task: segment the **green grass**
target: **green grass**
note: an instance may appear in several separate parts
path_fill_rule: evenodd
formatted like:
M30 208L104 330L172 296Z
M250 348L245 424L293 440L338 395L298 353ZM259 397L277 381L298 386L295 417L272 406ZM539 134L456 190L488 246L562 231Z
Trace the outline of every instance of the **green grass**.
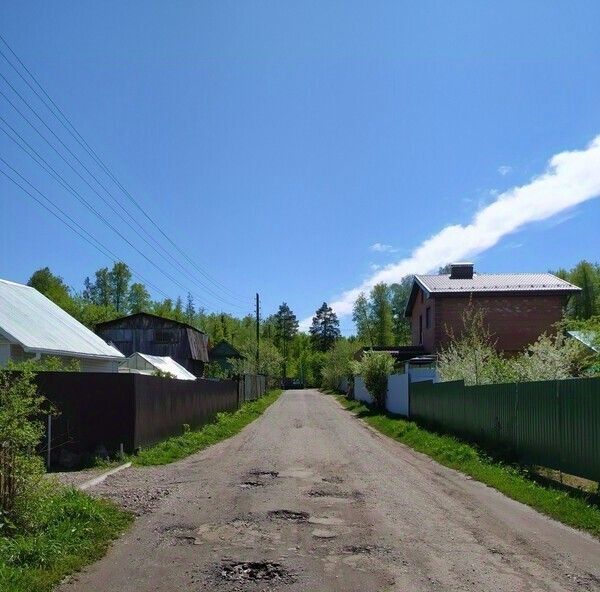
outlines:
M522 468L493 459L474 446L449 435L439 434L423 428L415 423L387 413L378 412L356 401L352 401L342 396L336 395L337 400L346 408L355 413L373 427L384 434L407 445L412 448L429 456L441 464L458 470L496 489L511 498L528 505L545 514L575 528L585 530L600 538L600 507L592 501L594 496L579 495L541 484L528 477L526 471Z
M47 496L36 510L35 526L8 537L0 537L0 589L4 592L45 592L50 590L67 575L100 558L104 555L111 541L122 533L134 518L130 514L119 509L110 502L94 499L83 493L69 488L58 488Z
M257 418L273 403L277 400L282 391L277 389L269 392L258 400L245 403L236 412L218 413L215 421L204 426L198 430L188 431L179 436L172 437L160 442L153 446L143 450L131 459L134 465L142 466L166 464L183 458L236 434Z

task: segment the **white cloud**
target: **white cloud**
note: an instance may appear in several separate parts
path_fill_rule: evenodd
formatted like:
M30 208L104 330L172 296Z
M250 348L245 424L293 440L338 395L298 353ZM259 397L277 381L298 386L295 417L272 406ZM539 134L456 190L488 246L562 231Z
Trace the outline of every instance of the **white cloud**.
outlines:
M375 243L369 247L370 250L376 252L387 252L392 253L397 252L397 249L392 246L393 245L384 244L377 242Z
M550 159L546 171L526 185L512 188L498 195L492 203L479 210L468 225L449 225L417 246L410 255L377 271L359 285L344 292L330 304L340 318L351 315L354 302L360 293L369 290L379 282L393 283L410 274L429 272L448 262L468 259L494 246L504 237L520 229L529 223L548 219L581 203L600 196L600 136L597 136L584 150L567 151L555 155ZM311 319L304 319L300 327L305 330L310 325Z
M497 170L500 175L505 176L512 172L512 167L508 165L501 165Z

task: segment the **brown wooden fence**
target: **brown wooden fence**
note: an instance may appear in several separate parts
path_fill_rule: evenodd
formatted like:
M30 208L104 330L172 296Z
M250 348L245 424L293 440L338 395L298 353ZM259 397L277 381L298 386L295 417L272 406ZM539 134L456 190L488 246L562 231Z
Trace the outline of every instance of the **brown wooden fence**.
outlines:
M212 420L218 412L235 410L239 407L238 381L200 379L188 381L134 374L42 372L35 376L39 391L51 402L59 413L51 419L50 465L65 464L80 464L98 454L118 452L121 448L127 453L148 446L166 437L182 433L184 423L196 428Z

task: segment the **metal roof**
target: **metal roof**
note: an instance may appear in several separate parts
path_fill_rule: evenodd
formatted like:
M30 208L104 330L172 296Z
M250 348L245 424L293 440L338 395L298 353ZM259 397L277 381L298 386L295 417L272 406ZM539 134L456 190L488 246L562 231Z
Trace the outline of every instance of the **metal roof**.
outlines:
M405 318L410 316L419 287L428 295L433 294L438 295L486 293L558 293L566 295L581 292L580 288L550 273L524 273L482 274L474 273L472 278L451 278L449 274L427 275L415 275L413 281L410 295L404 312Z
M147 368L139 368L139 360L140 358L153 368L161 371L170 373L178 379L185 380L196 380L196 376L191 373L169 356L157 356L136 352L130 356L119 365L119 368L127 369L150 370Z
M566 331L570 336L576 339L589 348L598 353L600 353L600 336L597 332L589 330L585 330L581 331Z
M0 334L4 335L10 342L20 345L27 351L48 354L109 359L120 359L124 357L117 349L111 346L45 296L32 287L0 279Z
M451 278L449 274L435 275L416 275L415 279L421 284L424 289L431 293L482 292L516 292L547 291L571 293L581 291L578 287L549 273L517 273L495 274L479 274L475 273L472 278L467 279Z

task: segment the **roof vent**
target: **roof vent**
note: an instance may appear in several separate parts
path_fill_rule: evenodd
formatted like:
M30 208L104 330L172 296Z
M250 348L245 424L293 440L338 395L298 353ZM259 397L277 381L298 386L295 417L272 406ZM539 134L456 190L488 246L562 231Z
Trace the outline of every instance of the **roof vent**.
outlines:
M474 272L474 264L469 262L463 262L459 263L454 263L450 265L450 279L472 279Z

